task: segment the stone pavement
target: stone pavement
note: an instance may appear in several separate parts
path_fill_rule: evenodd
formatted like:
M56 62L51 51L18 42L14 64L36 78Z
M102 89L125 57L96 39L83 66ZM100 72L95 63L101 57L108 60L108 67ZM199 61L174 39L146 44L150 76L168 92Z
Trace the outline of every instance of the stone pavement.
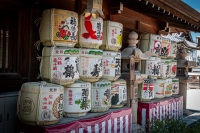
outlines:
M183 118L184 122L185 121L187 125L188 126L198 121L200 121L200 111L195 111L184 109Z

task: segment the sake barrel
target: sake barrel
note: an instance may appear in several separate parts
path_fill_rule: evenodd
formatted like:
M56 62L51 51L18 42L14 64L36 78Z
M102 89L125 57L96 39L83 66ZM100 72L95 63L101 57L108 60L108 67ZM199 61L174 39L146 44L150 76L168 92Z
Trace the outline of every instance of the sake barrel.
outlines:
M164 85L165 89L165 97L169 97L172 96L172 79L166 79L165 82L165 87Z
M139 94L137 95L139 95L139 99L142 101L149 101L154 98L154 89L153 80L151 79L145 79L143 83L141 84L139 84L139 89L138 90Z
M171 45L169 53L168 58L176 58L177 50L177 43L175 42L171 42Z
M145 61L142 61L142 64L143 68L142 66L141 70L143 74L147 74L150 78L155 79L157 79L160 75L160 65L161 59L157 57L152 57L147 60Z
M44 47L42 53L42 58L40 66L40 70L41 78L45 81L46 81L62 85L72 84L73 83L77 80L79 79L79 73L78 69L79 65L79 49L62 47Z
M160 58L167 58L169 54L171 45L171 40L166 38L162 38L161 47L161 49L159 54Z
M173 78L172 81L172 94L179 94L179 79L177 78Z
M160 52L161 48L162 37L159 35L151 34L147 33L143 33L142 35L141 33L140 39L140 43L139 47L142 51L143 52L150 51L153 57L154 56L158 56Z
M100 47L100 49L106 50L117 51L122 47L122 41L123 25L121 23L110 21L104 21L103 26L103 32L104 30L103 39L103 43Z
M100 80L96 82L92 83L92 103L91 112L104 112L108 110L111 106L111 82L107 80L103 79Z
M124 106L125 103L126 105L127 99L127 88L126 81L122 79L118 79L117 81L111 82L111 106L113 108L120 108Z
M165 79L169 77L170 73L170 66L171 60L163 59L161 59L160 68L160 74L159 78Z
M39 30L40 39L43 45L46 46L59 46L74 47L78 42L78 14L75 12L70 11L66 10L57 9L53 8L54 9L47 9L43 11L42 16L40 27L40 32Z
M177 65L177 60L171 60L170 65L169 77L171 78L175 78L176 77Z
M79 80L74 83L75 84L67 85L64 89L64 96L65 94L64 101L64 114L69 117L76 117L85 116L91 109L91 83L89 82L84 82Z
M19 90L18 105L18 116L20 121L26 124L33 125L48 125L57 123L63 116L63 98L64 90L63 86L53 84L44 82L28 82L23 84L20 91Z
M165 80L163 79L156 79L156 81L155 79L153 83L154 85L154 98L164 98L165 96L165 87L164 89L165 85Z
M121 54L120 52L104 51L103 52L103 75L102 77L108 80L112 81L116 81L121 75Z
M102 76L103 71L102 62L103 55L103 51L98 49L80 49L80 57L79 70L80 78L84 81L95 82L99 80Z
M100 17L94 18L91 16L86 17L83 15L80 16L79 37L79 44L76 46L87 48L97 48L97 49L102 45L103 41L103 19Z

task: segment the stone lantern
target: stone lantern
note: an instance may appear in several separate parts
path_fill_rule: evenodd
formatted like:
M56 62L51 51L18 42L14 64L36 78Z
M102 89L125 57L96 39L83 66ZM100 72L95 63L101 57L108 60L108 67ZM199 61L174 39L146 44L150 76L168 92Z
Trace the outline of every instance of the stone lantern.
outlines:
M143 74L141 74L141 60L146 60L150 58L151 56L149 52L148 52L144 54L141 50L136 47L136 44L140 41L136 39L138 39L138 35L136 32L133 31L129 34L128 38L129 36L128 42L129 46L123 50L121 55L122 63L122 70L121 77L127 81L127 88L128 92L127 96L128 102L127 102L129 106L133 108L133 119L133 129L135 129L134 126L137 125L137 117L138 99L137 93L138 91L138 84L142 83L145 80L143 79L147 79L147 75Z

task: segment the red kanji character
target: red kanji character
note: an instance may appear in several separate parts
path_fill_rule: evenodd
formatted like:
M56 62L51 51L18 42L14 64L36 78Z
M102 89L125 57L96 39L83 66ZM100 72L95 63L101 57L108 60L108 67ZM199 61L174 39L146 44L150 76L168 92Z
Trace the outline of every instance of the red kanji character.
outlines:
M69 97L68 100L71 101L73 100L72 97Z
M57 58L55 58L54 57L53 62L57 62Z
M62 65L62 61L58 61L58 65Z
M57 50L54 52L57 54L60 52Z
M49 95L49 98L52 99L53 99L53 95Z
M70 102L69 100L69 105L73 105L71 100Z
M72 97L72 93L68 93L70 94L67 96Z
M47 109L47 106L42 106L42 109Z
M45 101L47 101L47 98L45 97L42 99Z
M54 65L53 70L57 70L57 66L55 66Z
M62 57L58 57L58 60L62 60Z
M52 101L49 101L48 104L51 105L52 105Z

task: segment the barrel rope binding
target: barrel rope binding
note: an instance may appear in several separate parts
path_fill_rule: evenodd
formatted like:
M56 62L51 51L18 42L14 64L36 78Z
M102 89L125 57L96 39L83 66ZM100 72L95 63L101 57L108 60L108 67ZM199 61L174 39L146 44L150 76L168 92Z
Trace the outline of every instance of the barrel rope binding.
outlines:
M61 109L58 109L58 104L59 104L61 99L59 95L55 100L53 104L52 111L52 112L54 116L55 117L59 120L60 117L58 113L59 112L57 111Z
M43 58L42 56L41 59L39 69L40 71L37 77L38 80L41 76L41 73L43 65L44 52L44 48L43 47L42 54Z
M37 27L41 21L41 19L43 18L39 17L35 19L34 22L34 23Z
M41 76L41 72L42 62L42 56L39 56L37 53L37 57L36 57L37 59L40 63L40 65L39 69L40 67L40 72L38 73L37 78L38 80Z
M43 82L44 82L43 80L40 84L39 82L39 94L38 98L39 96L37 103L37 109L38 107L37 112L37 117L35 117L36 119L36 124L39 125L40 123L40 105L41 95L42 91L41 91L43 88Z
M17 112L15 113L19 116L20 116L20 112L19 114L20 111L20 107L21 99L21 92L24 85L25 84L23 84L20 91L18 93L17 108Z
M57 48L53 46L53 47L50 48L50 53L49 57L50 59L50 63L48 67L49 71L50 82L52 83L53 78L52 75L53 63L52 65L53 61L53 58L54 54L53 53L55 48Z
M53 39L53 31L54 27L53 29L54 23L54 11L55 9L54 8L50 10L50 26L49 24L50 30L49 28L50 33L51 45L52 43L54 47L55 45L55 43Z
M41 40L39 40L35 42L34 45L38 51L40 50L40 46Z

